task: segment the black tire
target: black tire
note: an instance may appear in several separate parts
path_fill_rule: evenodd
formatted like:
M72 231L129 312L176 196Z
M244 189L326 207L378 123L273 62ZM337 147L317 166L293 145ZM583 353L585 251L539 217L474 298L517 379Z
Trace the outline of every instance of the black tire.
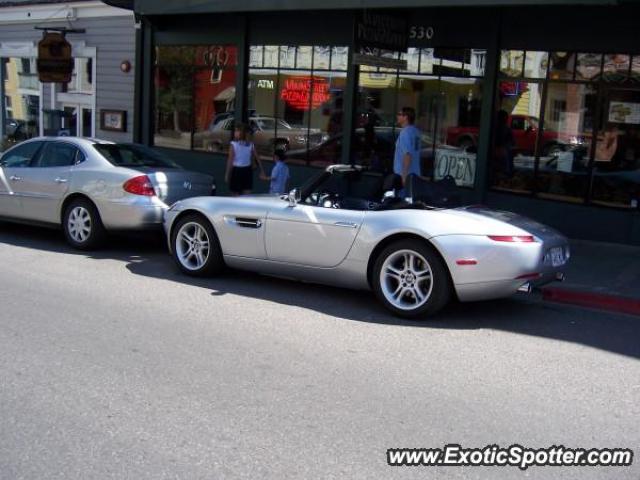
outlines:
M225 266L219 241L214 228L211 224L204 216L197 214L188 214L178 220L171 230L171 245L172 255L177 266L184 274L197 277L204 277L216 275L222 272ZM189 236L192 226L197 226L204 231L203 235L198 237L200 242L204 240L204 234L208 242L208 249L206 249L199 243L195 244L189 244L187 239L184 238L179 241L178 236L186 225L185 233ZM202 254L205 259L200 265L198 254L191 250L194 253L188 258L184 258L189 252L189 250L194 248ZM196 260L192 264L189 259ZM193 235L195 243L196 235Z
M93 203L87 199L82 198L78 198L71 201L65 208L62 220L62 227L66 240L71 247L80 250L89 250L97 248L102 245L106 237L106 232L97 209Z
M450 300L452 296L452 286L447 268L440 256L425 242L413 239L407 239L394 242L385 248L378 256L375 261L373 270L372 285L374 292L383 305L395 315L406 318L414 318L432 315L442 309ZM384 285L381 276L382 270L389 258L390 262L396 257L400 259L402 252L412 252L419 263L416 271L431 271L430 277L425 275L424 280L414 282L415 276L398 279L396 285L393 276L387 276ZM391 289L406 290L402 285L407 285L406 294L401 293L396 303L392 303L387 297ZM404 299L409 301L412 297L419 304L414 307L401 308L397 305ZM413 293L419 288L426 298L423 303L419 303L417 295ZM428 277L430 285L428 289L426 285ZM402 271L401 274L408 275L408 271ZM408 288L411 284L415 288ZM392 263L388 265L398 266ZM405 279L408 283L404 284Z

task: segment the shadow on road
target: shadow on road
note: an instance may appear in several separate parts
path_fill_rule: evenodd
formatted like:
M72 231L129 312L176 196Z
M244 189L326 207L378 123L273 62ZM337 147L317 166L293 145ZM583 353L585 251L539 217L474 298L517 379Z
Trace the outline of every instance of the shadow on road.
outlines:
M164 237L160 234L113 236L105 249L94 252L82 252L71 249L65 242L61 232L33 227L0 223L0 243L37 250L79 255L98 260L109 259L121 261L132 274L153 278L158 278L209 290L214 297L229 294L260 299L279 304L299 307L351 321L396 325L402 327L440 329L491 329L576 343L640 359L640 319L636 317L616 315L541 302L535 297L513 297L508 299L468 304L455 302L438 314L423 322L403 320L390 316L375 299L371 292L347 290L230 270L219 277L206 279L188 277L180 273L168 254Z

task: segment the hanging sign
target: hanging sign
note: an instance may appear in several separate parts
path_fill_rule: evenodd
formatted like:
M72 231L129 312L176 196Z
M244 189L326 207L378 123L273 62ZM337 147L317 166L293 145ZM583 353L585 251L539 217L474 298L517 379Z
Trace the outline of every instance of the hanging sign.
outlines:
M42 39L38 44L38 48L37 69L40 82L45 82L66 83L70 82L74 66L74 62L72 56L72 47L61 32L49 32L45 31Z
M293 109L306 111L317 108L324 103L330 100L329 85L328 81L324 78L320 77L291 77L284 80L284 84L279 97L288 104Z

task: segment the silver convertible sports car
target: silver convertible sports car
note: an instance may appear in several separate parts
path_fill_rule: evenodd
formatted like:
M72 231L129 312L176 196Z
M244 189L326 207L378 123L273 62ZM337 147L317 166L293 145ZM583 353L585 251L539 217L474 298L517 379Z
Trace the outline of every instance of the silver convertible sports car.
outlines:
M216 186L211 176L184 170L164 156L141 145L109 142L86 138L62 137L42 137L26 141L6 151L0 158L0 218L23 222L62 226L67 240L74 248L87 249L97 246L107 230L137 230L161 226L164 212L172 202L191 196L211 195Z
M561 278L569 255L568 240L556 231L519 215L491 210L482 207L434 208L422 202L396 198L397 180L358 167L336 165L328 168L302 188L283 196L208 197L192 198L175 203L165 214L165 226L172 254L179 268L186 274L200 276L218 273L225 266L356 289L372 289L383 304L396 315L407 317L425 316L436 312L454 297L464 302L509 296L518 291Z

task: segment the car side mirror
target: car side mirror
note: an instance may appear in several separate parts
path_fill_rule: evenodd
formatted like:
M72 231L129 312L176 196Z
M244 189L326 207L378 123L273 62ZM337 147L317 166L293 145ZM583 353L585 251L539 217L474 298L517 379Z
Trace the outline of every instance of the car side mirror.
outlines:
M291 207L295 207L301 199L301 193L299 189L295 188L289 192L288 196L289 206Z

